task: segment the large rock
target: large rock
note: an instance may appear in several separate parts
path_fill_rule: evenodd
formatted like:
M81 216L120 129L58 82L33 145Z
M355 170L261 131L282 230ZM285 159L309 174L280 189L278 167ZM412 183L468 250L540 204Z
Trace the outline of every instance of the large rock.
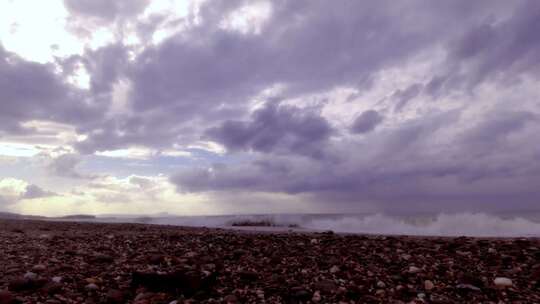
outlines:
M8 284L8 286L9 290L14 291L18 291L33 290L37 289L41 287L47 283L47 280L43 279L37 279L33 280L28 278L22 277L23 278L18 278L11 280Z
M215 283L216 277L216 273L210 273L209 275L205 275L202 273L194 271L184 272L180 271L168 273L161 273L136 271L132 273L132 279L131 283L132 287L142 286L152 291L161 291L181 293L188 296L193 295L198 292L206 290L212 287Z
M106 303L109 304L120 304L125 303L125 296L124 292L114 289L112 289L108 291L106 295Z
M330 280L323 280L313 284L313 289L321 291L323 293L330 293L335 292L338 288L337 284L334 282Z

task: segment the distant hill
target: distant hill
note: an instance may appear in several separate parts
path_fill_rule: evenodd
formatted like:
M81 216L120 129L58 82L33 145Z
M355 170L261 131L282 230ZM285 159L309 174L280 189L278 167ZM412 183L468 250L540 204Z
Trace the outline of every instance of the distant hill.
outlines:
M94 219L97 217L93 215L80 214L63 216L59 217L48 217L44 216L26 215L8 212L0 212L0 219L83 219L87 220Z
M0 212L0 219L15 219L22 218L22 216L18 214L14 213L6 212Z
M61 219L96 219L96 216L92 215L78 214L74 215L69 215L60 217L56 217L56 218Z

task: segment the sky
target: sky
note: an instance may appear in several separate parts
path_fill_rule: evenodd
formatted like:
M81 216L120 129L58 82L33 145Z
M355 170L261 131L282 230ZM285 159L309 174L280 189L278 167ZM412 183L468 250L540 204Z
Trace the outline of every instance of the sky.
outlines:
M145 214L166 213L182 215L257 213L435 212L540 210L540 1L403 0L351 1L129 0L68 0L62 1L0 0L0 211L51 216L71 214Z

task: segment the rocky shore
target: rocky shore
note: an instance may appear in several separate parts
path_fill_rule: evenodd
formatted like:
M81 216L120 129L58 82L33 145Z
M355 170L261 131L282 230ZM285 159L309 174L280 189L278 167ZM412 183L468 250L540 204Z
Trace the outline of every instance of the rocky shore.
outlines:
M331 233L247 233L229 230L131 224L103 224L17 220L0 220L0 304L23 303L248 303L502 303L540 303L540 241L536 239L499 239L394 237L350 235L339 235Z

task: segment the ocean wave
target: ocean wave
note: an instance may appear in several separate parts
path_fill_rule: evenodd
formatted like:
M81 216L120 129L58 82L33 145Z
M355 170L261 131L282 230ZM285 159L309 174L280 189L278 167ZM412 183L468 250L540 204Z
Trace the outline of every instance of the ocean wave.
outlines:
M124 221L142 222L150 224L159 224L183 226L232 228L241 227L255 230L266 227L281 227L285 229L293 228L298 230L323 231L331 230L335 232L394 235L443 236L474 236L497 237L540 236L540 223L521 216L504 216L482 213L462 213L450 214L442 213L434 215L415 215L401 216L382 214L344 215L328 214L294 214L272 215L246 215L212 216L158 217L144 217L144 222L141 218Z

